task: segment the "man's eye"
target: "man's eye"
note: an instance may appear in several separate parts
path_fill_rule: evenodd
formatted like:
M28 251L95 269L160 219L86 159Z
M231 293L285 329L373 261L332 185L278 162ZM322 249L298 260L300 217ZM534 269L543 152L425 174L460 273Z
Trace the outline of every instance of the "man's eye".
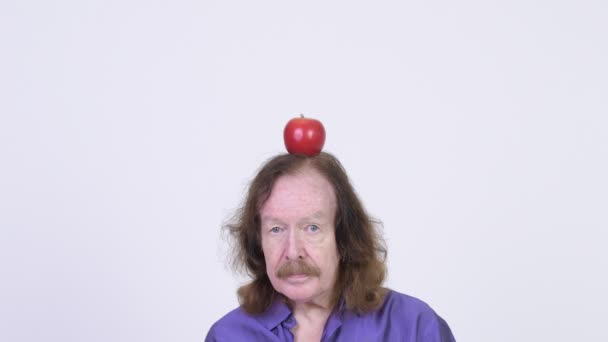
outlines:
M272 233L278 233L282 230L281 229L280 227L276 227L276 226L270 229L271 234Z
M312 232L316 232L320 230L320 228L316 225L309 225L308 228L308 230Z

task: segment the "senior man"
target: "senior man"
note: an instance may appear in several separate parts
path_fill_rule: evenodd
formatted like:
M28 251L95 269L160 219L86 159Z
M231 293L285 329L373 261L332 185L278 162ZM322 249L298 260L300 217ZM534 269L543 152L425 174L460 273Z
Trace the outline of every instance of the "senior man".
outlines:
M251 183L243 206L226 226L235 242L234 267L246 270L252 278L251 282L239 288L238 295L240 306L223 317L212 326L205 341L449 341L455 340L445 321L423 302L410 296L382 287L386 272L385 260L386 250L372 219L368 216L348 179L345 171L339 161L329 153L322 152L314 156L291 154L278 155L264 164Z

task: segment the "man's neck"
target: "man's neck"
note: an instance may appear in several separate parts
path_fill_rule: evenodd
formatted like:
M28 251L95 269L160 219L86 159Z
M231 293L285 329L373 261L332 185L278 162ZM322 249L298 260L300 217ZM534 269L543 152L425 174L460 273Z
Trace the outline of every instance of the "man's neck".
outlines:
M294 303L293 308L293 314L299 323L302 319L302 321L307 321L312 322L317 321L321 319L325 322L331 313L333 309L329 303L318 304L313 302L307 303Z
M330 305L321 305L314 303L295 303L293 309L293 314L296 320L297 324L292 330L296 341L320 341L326 323L333 309Z

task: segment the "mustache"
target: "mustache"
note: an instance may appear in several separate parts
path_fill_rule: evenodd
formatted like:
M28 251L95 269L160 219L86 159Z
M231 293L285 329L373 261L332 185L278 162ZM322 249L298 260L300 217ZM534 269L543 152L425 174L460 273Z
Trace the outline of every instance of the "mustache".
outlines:
M302 260L295 260L297 261L292 261L283 265L277 270L276 274L278 278L285 278L294 275L298 275L303 274L309 276L314 276L319 277L321 272L319 268L315 266L308 264Z

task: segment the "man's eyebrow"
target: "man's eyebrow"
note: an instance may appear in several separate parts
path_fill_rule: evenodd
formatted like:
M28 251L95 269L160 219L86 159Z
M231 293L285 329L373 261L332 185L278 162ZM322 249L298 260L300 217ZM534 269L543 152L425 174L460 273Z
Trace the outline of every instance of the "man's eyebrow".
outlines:
M324 218L322 217L326 216L326 212L322 210L318 210L320 211L317 211L311 215L310 214L310 218Z
M327 216L325 211L321 210L320 210L313 213L302 218L300 221L308 221L312 219L317 220L323 219ZM264 215L266 216L261 216L261 222L268 224L271 223L279 223L283 225L284 221L278 218L272 216Z
M319 210L321 211L314 212L313 214L306 216L302 219L303 221L310 220L320 220L326 218L328 216L325 211Z
M261 222L266 223L283 223L283 221L277 218L270 216L262 216L261 218Z

